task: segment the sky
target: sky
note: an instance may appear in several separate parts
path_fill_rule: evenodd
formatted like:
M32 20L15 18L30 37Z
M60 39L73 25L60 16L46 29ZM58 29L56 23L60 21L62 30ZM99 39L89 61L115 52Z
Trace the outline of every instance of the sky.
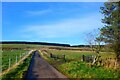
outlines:
M101 20L103 17L103 16L100 12L100 7L105 3L101 2L3 2L2 5L2 41L22 41L41 42L58 43L74 45L87 44L86 40L85 39L87 35L86 34L96 29L103 27L103 23L102 25Z

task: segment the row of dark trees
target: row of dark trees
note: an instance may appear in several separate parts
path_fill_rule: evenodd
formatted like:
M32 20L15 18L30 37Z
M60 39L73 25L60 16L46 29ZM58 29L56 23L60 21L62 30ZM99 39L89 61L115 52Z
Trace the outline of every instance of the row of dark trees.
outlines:
M70 47L70 45L69 44L65 44L53 43L41 42L31 42L19 41L4 41L0 42L0 43L5 44L31 44L42 45L53 46L57 46Z

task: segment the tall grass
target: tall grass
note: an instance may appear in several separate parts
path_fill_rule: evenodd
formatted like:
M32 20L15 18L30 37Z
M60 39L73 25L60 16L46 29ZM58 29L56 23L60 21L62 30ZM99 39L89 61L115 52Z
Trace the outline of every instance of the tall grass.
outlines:
M117 78L118 76L118 72L115 71L110 69L105 69L101 67L89 67L85 62L75 61L71 61L73 62L65 63L63 64L58 67L59 70L63 73L67 75L68 77L73 78Z
M48 52L49 52L56 55L60 55L65 54L66 56L67 61L66 62L62 62L64 61L57 59L59 60L55 60L50 58L45 59L51 64L61 72L67 76L67 77L72 78L117 78L119 73L117 73L119 72L111 69L107 69L103 67L93 66L95 67L91 67L87 64L89 63L82 62L80 58L81 58L82 55L95 55L95 53L88 51L81 51L65 50L48 50ZM107 58L114 58L115 56L115 54L110 52L111 53L101 52L100 54L102 59Z

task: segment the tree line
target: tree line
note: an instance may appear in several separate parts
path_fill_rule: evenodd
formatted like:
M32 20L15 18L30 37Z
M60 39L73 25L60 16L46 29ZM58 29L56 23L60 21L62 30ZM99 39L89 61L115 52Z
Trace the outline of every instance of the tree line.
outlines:
M70 45L69 44L65 44L53 43L41 42L31 42L19 41L3 41L1 42L0 43L3 44L30 44L41 45L54 46L59 46L70 47Z

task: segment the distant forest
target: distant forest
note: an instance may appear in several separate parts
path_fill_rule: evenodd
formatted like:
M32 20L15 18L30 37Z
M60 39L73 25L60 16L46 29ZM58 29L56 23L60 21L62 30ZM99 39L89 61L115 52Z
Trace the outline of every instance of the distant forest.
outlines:
M88 45L75 45L71 46L70 44L66 44L54 43L41 42L31 42L19 41L4 41L0 42L0 44L30 44L43 45L53 46L57 46L70 47L91 47Z
M19 41L3 41L1 42L0 43L3 44L31 44L42 45L55 46L59 46L70 47L70 45L69 44L65 44L53 43L41 42L31 42Z

